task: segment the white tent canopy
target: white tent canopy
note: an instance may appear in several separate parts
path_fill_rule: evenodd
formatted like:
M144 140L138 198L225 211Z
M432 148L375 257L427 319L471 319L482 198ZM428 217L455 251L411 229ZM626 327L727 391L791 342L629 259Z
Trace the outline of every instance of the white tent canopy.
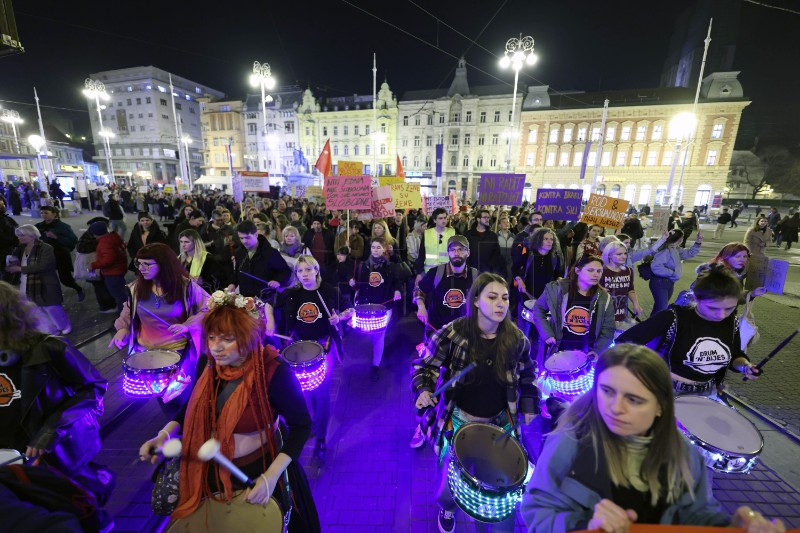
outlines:
M205 175L194 181L194 185L226 185L227 187L232 188L231 176L221 176L211 175L207 176Z

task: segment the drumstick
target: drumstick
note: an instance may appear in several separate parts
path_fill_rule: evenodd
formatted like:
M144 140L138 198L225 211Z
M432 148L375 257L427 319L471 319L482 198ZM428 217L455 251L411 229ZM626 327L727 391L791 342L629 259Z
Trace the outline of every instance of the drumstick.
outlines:
M630 306L628 306L628 310L631 314L635 320L636 322L640 323L641 321L636 314L631 310Z
M512 434L513 434L516 428L513 419L510 419L509 424L510 422L510 427L502 433L502 434L495 438L494 443L496 444L502 440L504 440L507 438Z
M472 371L476 367L476 363L474 361L468 365L461 371L447 381L434 392L430 397L436 397L443 393L449 386L453 384Z
M143 311L167 327L171 326L172 325L166 322L166 321L147 309L141 306L137 306L137 310L139 310Z
M256 280L266 285L270 282L263 280L263 279L243 271L240 271L239 274L244 274L244 275Z
M800 328L792 333L773 349L770 353L755 366L755 369L759 370L773 357L789 343L800 332ZM747 381L747 376L743 376L743 381Z
M220 453L220 442L212 438L205 442L198 451L197 455L200 460L206 462L213 460L225 468L240 481L246 486L251 489L255 487L255 482L244 473L226 457Z
M293 337L281 335L276 333L273 333L272 336L275 337L285 340L290 341L294 341Z

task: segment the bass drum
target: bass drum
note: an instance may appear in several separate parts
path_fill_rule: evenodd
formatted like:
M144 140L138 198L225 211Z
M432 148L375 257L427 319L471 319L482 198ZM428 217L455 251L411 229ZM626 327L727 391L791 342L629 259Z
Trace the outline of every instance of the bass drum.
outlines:
M254 532L273 533L283 533L284 529L284 515L280 505L273 496L266 505L254 505L245 501L245 491L241 491L229 502L222 502L211 499L204 500L195 512L189 516L171 522L167 530L168 533L215 533L219 532L232 533L250 533Z

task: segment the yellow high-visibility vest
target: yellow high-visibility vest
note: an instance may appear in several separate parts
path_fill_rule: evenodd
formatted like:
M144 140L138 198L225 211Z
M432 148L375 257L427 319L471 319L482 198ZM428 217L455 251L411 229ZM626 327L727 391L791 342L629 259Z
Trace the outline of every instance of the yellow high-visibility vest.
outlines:
M440 239L435 227L427 229L424 233L425 243L425 249L424 270L426 273L429 269L442 264L448 263L449 259L447 245L449 238L456 235L455 230L450 227L445 228L445 231L441 234L442 238Z

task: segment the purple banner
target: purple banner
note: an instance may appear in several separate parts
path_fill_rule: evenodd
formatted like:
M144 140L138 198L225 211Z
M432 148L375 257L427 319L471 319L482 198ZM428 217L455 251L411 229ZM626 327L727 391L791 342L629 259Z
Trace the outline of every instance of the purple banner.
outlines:
M585 147L584 153L583 154L581 167L580 174L580 181L584 180L584 178L587 166L588 158L590 152L591 146L591 141L587 141Z
M507 205L518 206L522 204L523 192L525 184L525 174L482 174L479 189L479 203L485 205Z
M435 177L442 177L442 170L443 150L444 144L437 144L435 148L436 162L435 173Z
M543 218L549 220L578 220L580 215L583 190L577 189L538 189L536 199L535 209L543 214Z

